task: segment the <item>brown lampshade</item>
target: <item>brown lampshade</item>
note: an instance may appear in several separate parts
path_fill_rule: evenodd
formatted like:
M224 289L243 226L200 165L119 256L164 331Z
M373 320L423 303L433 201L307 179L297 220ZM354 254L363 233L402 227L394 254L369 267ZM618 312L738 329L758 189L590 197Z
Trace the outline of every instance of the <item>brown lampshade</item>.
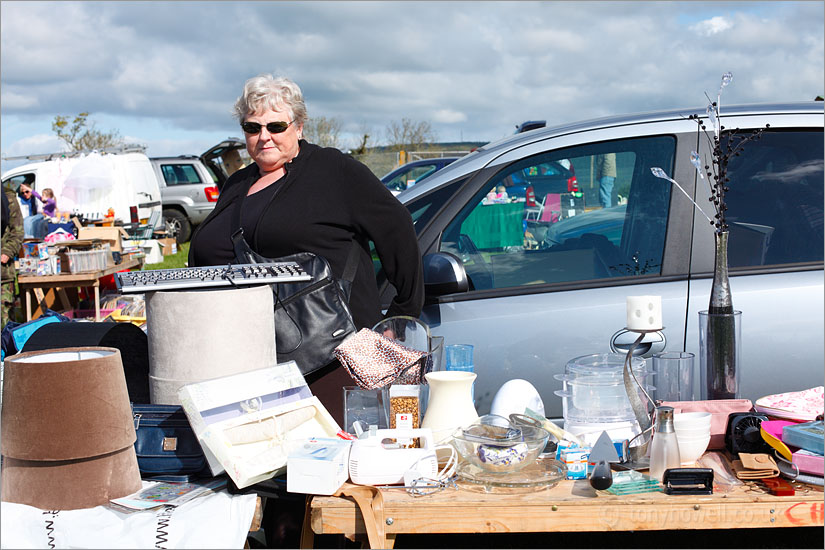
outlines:
M2 499L46 509L74 509L106 504L110 499L125 496L140 489L141 483L134 447L136 437L120 352L117 348L97 347L76 347L30 352L7 357L4 367L4 387L2 407L3 430L2 439Z

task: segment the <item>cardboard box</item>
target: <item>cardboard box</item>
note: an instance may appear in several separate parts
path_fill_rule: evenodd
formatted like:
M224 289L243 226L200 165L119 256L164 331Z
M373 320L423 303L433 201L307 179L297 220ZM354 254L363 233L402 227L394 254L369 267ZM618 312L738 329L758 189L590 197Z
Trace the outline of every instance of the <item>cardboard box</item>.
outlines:
M313 438L295 446L289 453L287 463L287 492L324 495L332 495L349 479L349 460L351 441L339 439L319 438Z
M161 248L161 252L164 256L176 254L178 250L177 246L176 239L172 238L160 238L162 239L157 239L159 243Z
M203 449L213 476L226 471L240 489L272 477L285 471L289 452L295 443L311 438L336 438L340 428L318 399L312 395L295 362L291 361L271 367L185 385L177 392L180 402Z
M111 251L122 252L122 247L121 240L123 237L128 238L129 236L125 229L121 227L81 227L78 231L78 240L98 239L109 242Z

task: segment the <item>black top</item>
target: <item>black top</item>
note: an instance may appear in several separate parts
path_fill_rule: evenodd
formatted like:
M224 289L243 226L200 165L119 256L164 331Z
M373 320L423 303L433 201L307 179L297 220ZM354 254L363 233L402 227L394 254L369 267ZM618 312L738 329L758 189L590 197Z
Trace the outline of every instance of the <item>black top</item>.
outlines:
M373 266L367 243L373 241L389 281L398 291L385 316L402 315L419 316L425 299L420 254L411 217L407 210L365 165L333 148L322 148L301 139L299 154L286 166L286 176L262 191L246 197L249 188L261 176L255 163L235 173L226 181L215 208L192 236L189 257L189 266L220 265L235 261L230 237L235 228L231 228L232 212L237 200L243 200L241 221L247 241L254 250L265 257L274 258L304 251L322 256L328 261L335 276L341 278L353 239L362 247L349 305L358 328L374 326L382 317ZM249 214L260 207L260 215L254 225Z

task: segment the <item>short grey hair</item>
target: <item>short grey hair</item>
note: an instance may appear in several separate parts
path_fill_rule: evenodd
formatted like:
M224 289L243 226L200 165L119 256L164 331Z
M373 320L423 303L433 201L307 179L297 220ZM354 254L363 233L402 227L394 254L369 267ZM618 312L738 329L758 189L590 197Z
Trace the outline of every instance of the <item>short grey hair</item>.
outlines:
M293 81L285 77L275 77L270 74L261 74L246 81L242 94L236 101L234 107L234 116L242 123L247 115L260 113L266 110L287 110L290 114L290 119L295 120L297 126L303 125L307 119L306 107L300 87Z

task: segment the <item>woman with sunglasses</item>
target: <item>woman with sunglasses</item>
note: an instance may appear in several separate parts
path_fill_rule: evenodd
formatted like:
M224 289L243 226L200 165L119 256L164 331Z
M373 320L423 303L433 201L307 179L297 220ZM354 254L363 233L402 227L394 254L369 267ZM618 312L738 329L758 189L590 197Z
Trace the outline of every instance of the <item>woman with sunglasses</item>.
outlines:
M254 162L231 175L224 185L215 208L192 235L189 257L189 266L225 265L236 260L231 237L237 228L233 227L233 213L240 204L240 222L246 242L260 255L273 258L304 251L315 253L328 261L335 276L341 277L353 242L360 248L349 304L356 327L370 328L383 318L368 241L373 241L389 281L398 291L385 316L402 315L419 317L424 297L421 260L411 217L407 210L366 166L336 149L320 147L301 139L307 112L300 88L290 79L261 75L248 80L235 105L235 114L241 125L249 154ZM306 377L311 389L339 424L343 424L343 386L355 384L342 366L334 362Z
M56 218L59 216L59 212L57 208L56 199L53 190L50 188L43 189L42 195L27 185L23 183L20 187L20 191L27 197L34 197L43 204L43 215L47 218Z
M23 213L24 229L24 236L27 238L33 238L42 240L48 233L48 222L43 213L38 210L36 192L26 183L22 183L18 190L18 202Z

